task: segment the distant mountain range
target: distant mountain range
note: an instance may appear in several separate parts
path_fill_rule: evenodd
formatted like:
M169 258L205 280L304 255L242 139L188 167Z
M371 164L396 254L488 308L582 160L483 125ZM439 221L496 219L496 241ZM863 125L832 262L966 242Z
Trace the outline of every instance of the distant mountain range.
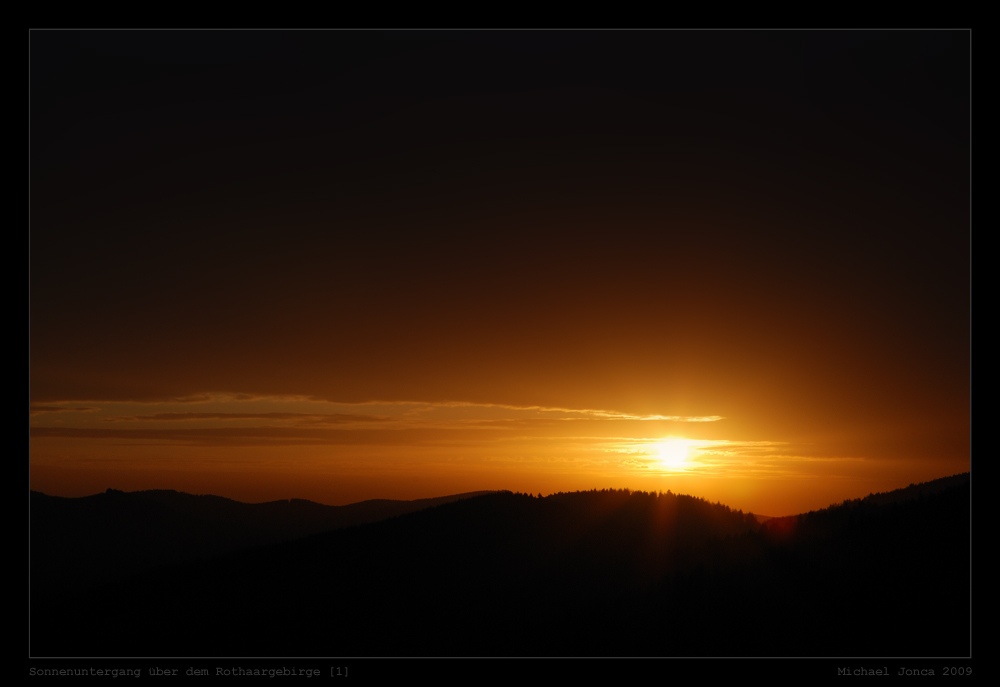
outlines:
M76 594L95 585L121 581L143 570L223 554L236 550L300 538L316 533L378 521L488 492L476 492L421 500L370 500L343 506L330 506L298 499L249 504L218 496L190 494L169 490L127 492L111 489L104 493L80 498L62 498L31 491L32 595L36 598L55 598Z
M503 491L464 498L396 517L214 556L195 556L62 597L32 594L32 654L38 656L724 656L964 656L970 653L970 481L966 474L760 524L754 516L690 496L610 490L556 494L543 498ZM33 513L32 552L55 547L38 532L66 532L57 523L36 531ZM115 505L128 503L121 494L110 496L103 522L115 521ZM124 558L136 542L120 539ZM78 553L88 548L84 540L73 543ZM33 559L33 574L47 575Z

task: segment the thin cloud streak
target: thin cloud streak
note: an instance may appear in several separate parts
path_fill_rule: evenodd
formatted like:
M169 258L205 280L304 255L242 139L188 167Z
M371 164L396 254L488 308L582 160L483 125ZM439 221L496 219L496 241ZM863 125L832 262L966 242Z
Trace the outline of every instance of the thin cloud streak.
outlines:
M192 413L159 413L150 415L120 416L105 418L104 422L142 422L146 421L167 422L217 420L238 420L257 419L264 420L297 421L310 424L346 424L358 422L384 422L392 420L388 417L356 414L321 414L273 412L269 413Z
M58 401L31 408L45 408L44 412L113 411L115 407L127 406L154 407L175 404L267 404L271 405L300 404L352 407L379 406L406 408L403 415L416 416L444 409L497 409L526 413L556 414L576 416L556 419L576 419L680 422L685 423L709 423L726 419L720 415L691 416L651 414L647 415L629 413L608 409L552 407L537 405L522 405L466 402L462 401L390 401L340 402L308 396L276 396L207 392L190 396L154 401L115 402L70 400ZM314 418L322 422L338 423L342 421L372 422L388 420L383 416L372 416L361 414L341 413L240 412L221 411L217 412L166 412L143 415L134 414L104 418L110 422L259 419L264 420L285 420ZM72 403L94 403L100 407L68 407Z
M70 407L59 405L30 404L29 409L29 416L34 416L52 413L81 412L95 412L100 410L96 407Z

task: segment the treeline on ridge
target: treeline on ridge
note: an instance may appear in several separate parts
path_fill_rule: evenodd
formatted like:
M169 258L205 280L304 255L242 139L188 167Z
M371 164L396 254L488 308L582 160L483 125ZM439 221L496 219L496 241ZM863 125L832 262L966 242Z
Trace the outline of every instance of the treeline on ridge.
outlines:
M969 485L965 479L894 502L862 501L759 525L753 515L689 496L617 490L562 493L543 498L507 492L486 494L382 521L153 571L58 604L37 604L32 611L35 655L508 656L807 656L964 655L968 653L969 585Z

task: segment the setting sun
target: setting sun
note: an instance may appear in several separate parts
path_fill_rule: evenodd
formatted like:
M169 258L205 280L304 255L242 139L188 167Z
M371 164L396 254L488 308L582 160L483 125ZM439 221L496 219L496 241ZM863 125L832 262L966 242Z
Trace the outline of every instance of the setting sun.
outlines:
M663 466L674 469L685 469L689 455L689 448L691 441L684 439L669 439L658 444L656 449L661 463Z

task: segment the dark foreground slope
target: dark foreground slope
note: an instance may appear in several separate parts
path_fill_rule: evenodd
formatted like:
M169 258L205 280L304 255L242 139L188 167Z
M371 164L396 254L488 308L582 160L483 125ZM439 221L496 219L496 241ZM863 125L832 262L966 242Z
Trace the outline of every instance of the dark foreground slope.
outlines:
M758 525L752 516L690 497L614 491L563 494L542 498L506 493L471 498L383 522L341 530L137 577L132 582L55 605L35 606L32 617L33 655L315 656L406 655L924 656L966 655L969 650L969 490L967 478L940 491L893 502L858 501L801 516L776 528Z
M35 598L50 599L75 595L95 585L123 581L136 573L166 564L176 564L234 551L299 538L329 530L378 521L476 495L476 493L410 501L370 500L344 506L330 506L297 499L248 504L217 496L188 494L170 490L127 492L109 489L106 493L80 498L53 497L37 492L31 492L31 552L32 592Z

